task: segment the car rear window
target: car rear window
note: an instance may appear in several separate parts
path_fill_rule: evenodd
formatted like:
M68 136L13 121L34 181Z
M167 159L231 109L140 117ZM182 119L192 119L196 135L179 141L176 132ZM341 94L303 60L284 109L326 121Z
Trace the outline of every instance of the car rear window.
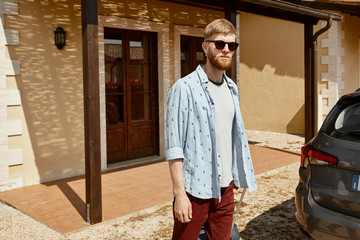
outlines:
M334 126L329 129L331 132L327 133L334 137L346 140L356 141L360 141L360 103L356 103L346 107L341 110L340 110L339 114L336 115L336 120L331 122L335 123L334 124Z

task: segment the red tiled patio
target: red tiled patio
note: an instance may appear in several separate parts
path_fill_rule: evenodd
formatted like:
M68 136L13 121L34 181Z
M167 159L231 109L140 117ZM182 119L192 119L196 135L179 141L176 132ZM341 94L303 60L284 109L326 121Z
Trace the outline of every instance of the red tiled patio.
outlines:
M20 188L3 192L0 192L0 199L12 205L23 212L31 216L37 220L62 233L67 233L87 227L84 223L86 219L85 194L85 182L84 177L77 177L57 181ZM103 215L104 221L116 218L151 207L168 202L172 200L172 186L167 163L165 162L158 163L122 170L118 170L105 173L102 176ZM256 175L282 167L300 161L299 154L285 151L250 145L250 148L253 160L254 170Z

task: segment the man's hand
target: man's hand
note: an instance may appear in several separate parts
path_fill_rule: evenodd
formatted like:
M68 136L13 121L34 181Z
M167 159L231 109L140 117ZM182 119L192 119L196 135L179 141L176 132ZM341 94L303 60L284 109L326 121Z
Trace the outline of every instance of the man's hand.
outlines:
M174 205L174 212L175 218L179 220L180 222L185 223L190 222L192 217L192 206L190 201L186 193L184 186L182 172L182 159L176 159L174 160L170 160L169 163L170 174L172 179L174 191L175 198Z
M175 197L174 208L174 214L175 216L180 222L185 223L190 222L192 218L192 206L188 197L185 193L181 195Z

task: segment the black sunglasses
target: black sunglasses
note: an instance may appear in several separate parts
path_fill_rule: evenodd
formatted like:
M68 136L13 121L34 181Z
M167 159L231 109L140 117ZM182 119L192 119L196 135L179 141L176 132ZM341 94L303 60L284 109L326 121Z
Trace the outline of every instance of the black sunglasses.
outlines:
M223 50L226 44L227 44L230 51L235 51L239 45L239 43L233 42L227 42L220 40L206 40L206 42L214 42L215 44L216 49L221 50Z

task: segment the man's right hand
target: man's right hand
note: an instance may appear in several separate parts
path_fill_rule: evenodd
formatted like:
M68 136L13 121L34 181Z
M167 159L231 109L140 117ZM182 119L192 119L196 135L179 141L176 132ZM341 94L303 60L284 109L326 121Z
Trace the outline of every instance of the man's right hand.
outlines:
M174 208L174 212L175 218L177 218L180 222L185 223L190 222L192 218L192 206L190 201L187 195L186 194L182 194L180 195L175 197Z
M184 186L183 178L182 173L182 159L176 159L174 160L170 160L169 163L170 174L172 179L175 198L174 205L174 212L175 218L179 220L180 222L185 223L190 222L192 217L192 206L190 201L186 193Z

